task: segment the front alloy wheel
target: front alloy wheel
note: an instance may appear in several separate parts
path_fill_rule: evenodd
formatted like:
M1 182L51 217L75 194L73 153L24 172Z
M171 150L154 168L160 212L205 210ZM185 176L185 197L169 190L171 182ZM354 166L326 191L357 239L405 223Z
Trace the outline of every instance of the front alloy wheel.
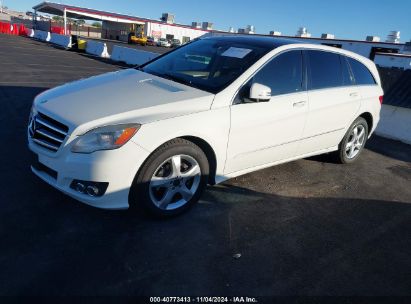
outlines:
M150 197L152 201L159 209L168 210L175 210L187 204L193 197L199 187L201 178L201 169L199 164L193 157L186 155L175 155L163 162L155 171L150 182Z
M177 215L185 211L195 204L199 199L207 184L209 175L209 164L206 156L202 149L192 142L179 138L177 138L166 143L153 152L143 164L135 178L132 186L130 190L129 200L130 208L135 209L142 209L157 217L167 217Z

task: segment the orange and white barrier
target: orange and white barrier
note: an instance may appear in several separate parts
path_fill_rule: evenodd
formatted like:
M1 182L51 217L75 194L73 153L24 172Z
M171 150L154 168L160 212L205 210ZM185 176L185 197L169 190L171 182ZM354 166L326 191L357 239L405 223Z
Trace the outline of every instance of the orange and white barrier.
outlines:
M16 35L25 36L27 35L27 30L24 25L20 24L14 24L6 22L0 22L0 33L12 35Z

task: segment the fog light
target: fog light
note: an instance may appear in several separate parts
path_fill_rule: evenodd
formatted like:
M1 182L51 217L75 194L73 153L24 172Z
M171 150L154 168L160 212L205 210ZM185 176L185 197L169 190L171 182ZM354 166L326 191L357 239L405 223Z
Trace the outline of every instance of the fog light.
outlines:
M82 180L73 180L70 185L70 188L82 194L87 195L93 197L100 197L104 195L108 187L109 183L105 182L82 181L80 181Z
M99 189L95 186L88 186L87 189L87 194L94 197L97 196L98 196L99 192Z
M77 192L84 193L85 189L86 189L85 185L80 182L79 182L75 185L75 189Z

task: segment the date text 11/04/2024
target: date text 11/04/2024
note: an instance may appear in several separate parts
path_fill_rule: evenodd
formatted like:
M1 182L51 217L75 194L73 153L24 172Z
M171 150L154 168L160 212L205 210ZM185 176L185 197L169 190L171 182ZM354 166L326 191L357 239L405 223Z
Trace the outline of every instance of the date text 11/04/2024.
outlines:
M253 297L245 297L239 296L241 297L150 297L150 303L258 303L257 299Z

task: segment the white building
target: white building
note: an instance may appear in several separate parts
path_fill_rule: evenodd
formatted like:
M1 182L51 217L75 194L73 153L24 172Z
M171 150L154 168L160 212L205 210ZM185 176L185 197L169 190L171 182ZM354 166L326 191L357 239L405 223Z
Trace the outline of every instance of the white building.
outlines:
M139 33L143 32L145 35L157 38L178 39L183 43L197 38L212 31L212 23L207 22L203 22L202 27L186 25L174 23L174 16L170 14L163 14L163 18L158 20L133 16L97 10L50 2L44 2L33 7L35 13L40 12L55 15L63 16L65 21L65 32L68 33L67 22L67 18L71 18L98 21L102 22L102 31L101 36L102 38L126 41L130 32Z

